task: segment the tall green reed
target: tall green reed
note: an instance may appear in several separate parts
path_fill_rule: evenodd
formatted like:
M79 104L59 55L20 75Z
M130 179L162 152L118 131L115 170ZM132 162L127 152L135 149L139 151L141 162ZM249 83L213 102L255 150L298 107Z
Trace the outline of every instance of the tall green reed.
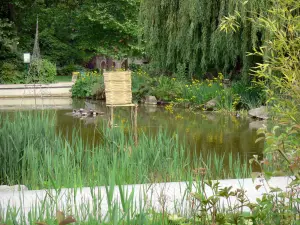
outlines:
M92 145L85 143L80 135L80 130L72 130L72 137L70 141L65 139L63 135L56 129L56 120L46 112L25 112L21 113L17 112L11 118L2 116L0 124L0 180L1 184L26 184L30 189L73 187L108 185L111 177L115 177L119 184L131 184L176 181L182 181L197 178L197 169L204 168L208 171L206 177L212 179L249 177L250 169L243 163L241 159L229 154L229 156L222 156L212 153L206 156L194 154L179 140L178 135L169 136L166 130L161 130L155 135L147 135L143 132L139 133L138 145L135 144L131 131L126 127L118 127L111 129L104 124L98 126L96 132L100 132L101 141ZM228 162L232 163L227 166Z

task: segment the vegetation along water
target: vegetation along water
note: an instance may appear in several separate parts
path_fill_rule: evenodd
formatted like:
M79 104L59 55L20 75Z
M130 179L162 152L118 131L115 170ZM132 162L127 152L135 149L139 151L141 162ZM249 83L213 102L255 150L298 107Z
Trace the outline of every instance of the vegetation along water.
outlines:
M162 108L146 109L141 107L138 131L138 144L133 140L128 111L119 110L116 114L116 120L112 130L107 125L107 114L95 121L80 120L67 114L66 110L0 112L0 184L25 184L31 189L46 189L51 204L47 205L44 199L29 212L25 212L28 208L12 208L0 205L0 224L68 224L72 223L87 224L234 224L298 225L300 220L300 142L300 2L296 0L255 0L247 1L225 0L126 0L114 1L2 0L0 7L0 85L71 81L71 75L79 75L71 90L73 99L86 99L105 100L103 73L108 70L131 70L134 102L143 103L147 96L154 96ZM187 187L187 197L194 207L184 212L167 212L164 207L135 208L133 202L133 194L123 192L118 184L130 184L175 181L185 181L191 184L195 179L197 188L194 193ZM57 198L63 187L74 187L76 192L83 186L92 186L94 208L86 205L74 210L71 206L60 210ZM221 186L211 179L256 177L265 181L265 185L255 185L254 190L265 192L262 197L251 202L244 190ZM268 125L257 130L258 137L250 128L246 116L248 110L265 105L269 116ZM275 176L290 176L290 181L287 188L283 190L270 186L269 180ZM101 209L102 199L94 194L95 186L104 185L108 207L103 219ZM113 200L113 187L120 188L120 205ZM30 65L23 60L23 53L32 53ZM205 187L210 187L213 193L210 197ZM48 188L53 188L56 193L52 196ZM76 194L68 197L76 200ZM72 217L66 217L61 210Z

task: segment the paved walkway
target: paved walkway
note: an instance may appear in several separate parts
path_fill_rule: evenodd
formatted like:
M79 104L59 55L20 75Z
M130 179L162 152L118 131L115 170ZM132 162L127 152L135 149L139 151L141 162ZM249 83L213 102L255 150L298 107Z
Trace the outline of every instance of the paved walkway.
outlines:
M0 210L5 213L9 207L19 209L26 215L32 210L36 210L36 206L44 204L49 206L55 204L59 210L71 209L74 213L76 208L77 216L82 216L86 213L94 212L95 208L100 215L104 218L108 211L107 190L105 187L97 187L98 188L62 189L59 191L51 190L27 191L29 190L17 191L0 191ZM197 183L174 182L176 183L164 183L137 185L126 185L122 187L128 197L132 192L133 198L133 204L139 209L140 207L147 208L153 208L158 211L164 210L170 213L187 214L192 210L191 198L187 190L189 189L196 192ZM265 182L257 179L254 184L252 179L234 179L230 180L219 180L221 188L232 186L234 190L243 188L246 192L250 202L254 202L269 190ZM291 179L286 177L274 177L269 182L269 186L284 189L285 191L288 184ZM113 202L120 205L120 194L119 187L113 188ZM208 197L212 195L212 190L207 186L205 186ZM265 185L258 190L254 187L259 184ZM225 199L221 199L221 205L227 206ZM230 200L234 201L236 200L233 196Z

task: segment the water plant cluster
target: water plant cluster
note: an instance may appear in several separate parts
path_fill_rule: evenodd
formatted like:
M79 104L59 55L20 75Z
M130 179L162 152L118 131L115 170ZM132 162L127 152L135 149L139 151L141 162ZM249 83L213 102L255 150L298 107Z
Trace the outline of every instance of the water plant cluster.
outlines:
M255 203L249 201L246 193L241 190L220 187L218 182L212 182L211 179L234 178L244 178L261 174L268 179L267 167L272 167L273 163L266 159L262 162L256 157L251 163L261 164L260 170L253 173L246 163L240 158L236 158L232 155L222 156L212 153L205 156L192 154L185 145L180 143L176 135L171 136L162 129L156 136L139 133L138 145L135 145L129 128L120 120L121 126L111 129L105 124L101 124L93 131L101 133L101 140L95 140L90 144L86 144L80 135L80 131L73 131L70 142L56 130L56 120L49 113L45 112L17 112L10 116L1 118L0 134L1 165L0 176L2 184L25 184L31 189L46 189L51 188L59 194L61 189L65 187L79 189L86 186L92 187L92 193L96 186L106 186L106 196L93 195L94 206L82 205L74 211L70 208L59 208L59 198L52 197L50 202L45 202L27 215L21 209L9 208L4 215L2 210L0 214L3 224L24 224L37 222L37 224L69 224L61 221L83 224L207 224L215 223L224 224L253 224L257 223L274 224L294 224L299 218L299 204L296 200L300 193L299 187L296 182L290 185L290 192L257 185L256 189L265 188L272 190ZM186 181L188 185L187 196L192 206L188 214L176 213L170 214L165 208L164 195L160 196L162 211L149 207L139 208L133 200L134 189L130 192L122 192L121 184L149 184L155 182L171 182L174 181ZM101 212L101 203L104 197L108 202L108 211L103 218ZM115 202L112 196L115 187L121 192L121 203ZM55 218L56 209L63 210L73 217ZM205 185L213 190L212 196L206 192ZM228 207L223 208L222 203L226 199ZM76 192L68 197L72 199L76 197ZM249 212L242 211L245 207L250 208ZM194 181L196 185L196 189L191 188ZM232 202L231 198L238 198Z
M155 136L140 132L137 146L130 131L126 126L110 130L106 124L96 127L93 133L100 132L101 140L95 140L96 134L88 145L80 135L80 131L73 130L71 140L66 140L64 136L56 131L56 120L46 112L40 113L24 113L13 113L12 118L1 117L0 140L1 160L0 180L1 184L25 184L31 189L67 187L99 186L108 184L108 179L113 173L120 184L127 184L178 181L193 179L196 168L204 168L208 171L206 175L207 179L234 178L249 177L251 169L242 162L243 158L228 154L224 156L213 153L205 155L197 154L179 142L178 135L170 136L165 130L160 130Z

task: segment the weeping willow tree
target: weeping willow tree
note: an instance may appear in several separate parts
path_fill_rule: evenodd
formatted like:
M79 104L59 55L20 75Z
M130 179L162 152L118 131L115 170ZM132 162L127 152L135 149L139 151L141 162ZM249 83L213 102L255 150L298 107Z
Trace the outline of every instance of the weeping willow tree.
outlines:
M255 64L259 59L247 56L252 49L261 45L263 40L267 38L265 32L248 18L260 17L264 15L269 6L269 0L253 0L249 1L229 0L143 0L141 3L140 18L140 22L143 29L142 38L145 43L146 52L151 59L151 62L156 71L163 72L169 71L173 73L183 69L191 76L200 76L211 69L215 69L226 74L242 73L243 78L248 79L249 68ZM228 19L235 13L239 14L240 21L238 21L239 27L236 31L227 33L219 29L222 20L226 15Z

